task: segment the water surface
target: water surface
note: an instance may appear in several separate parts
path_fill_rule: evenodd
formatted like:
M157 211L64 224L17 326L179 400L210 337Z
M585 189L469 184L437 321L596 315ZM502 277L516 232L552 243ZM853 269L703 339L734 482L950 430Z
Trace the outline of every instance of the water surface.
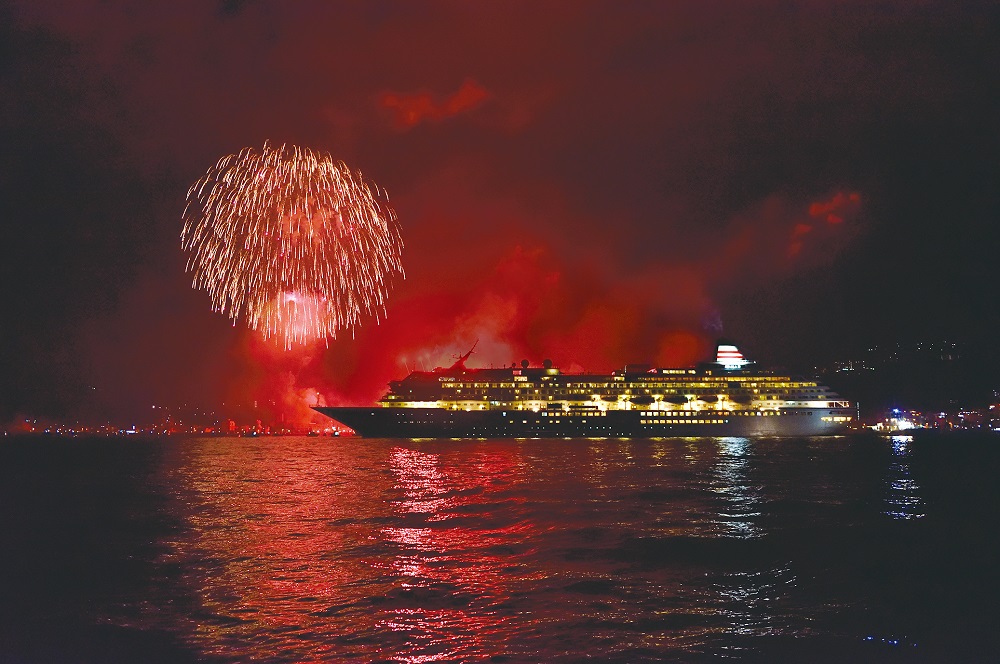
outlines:
M0 622L0 662L217 661L567 662L742 661L996 661L1000 616L997 575L1000 438L968 437L759 439L389 441L350 438L22 439L0 444Z

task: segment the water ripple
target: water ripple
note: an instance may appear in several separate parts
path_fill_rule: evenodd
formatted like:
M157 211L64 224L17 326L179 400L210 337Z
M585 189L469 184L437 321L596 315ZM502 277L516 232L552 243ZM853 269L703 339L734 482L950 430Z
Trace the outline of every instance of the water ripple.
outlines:
M870 660L866 636L927 631L914 582L950 559L944 521L927 518L933 509L973 515L969 501L989 505L989 485L973 484L977 493L959 494L929 490L955 474L929 476L909 440L772 440L742 439L499 441L392 441L317 438L235 439L171 440L155 458L140 490L156 497L156 525L143 530L143 570L134 591L122 590L95 604L96 621L147 634L168 634L200 659L270 662L369 661L414 662L465 661L574 661L648 662L668 660L839 661ZM940 621L948 622L943 606L964 616L948 629L977 624L977 612L960 613L961 603L987 592L975 580L958 577L961 594L933 587L935 603L922 606ZM974 528L956 533L967 540L996 530L982 515ZM962 554L990 550L984 543Z

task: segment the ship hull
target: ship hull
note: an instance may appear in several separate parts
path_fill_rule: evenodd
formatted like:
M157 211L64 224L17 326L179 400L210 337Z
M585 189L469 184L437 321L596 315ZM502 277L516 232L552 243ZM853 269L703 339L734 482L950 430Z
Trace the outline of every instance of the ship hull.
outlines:
M454 410L434 408L380 408L317 407L315 410L354 430L359 436L375 438L480 438L621 437L634 438L723 436L776 437L835 435L845 432L845 422L832 419L845 413L842 409L821 409L786 411L752 411L727 413L614 410L584 413L566 413L561 411L491 410Z

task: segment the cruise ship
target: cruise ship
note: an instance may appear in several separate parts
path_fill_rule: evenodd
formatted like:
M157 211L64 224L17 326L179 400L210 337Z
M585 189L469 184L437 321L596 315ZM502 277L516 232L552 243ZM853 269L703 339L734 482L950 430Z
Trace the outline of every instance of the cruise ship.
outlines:
M389 384L389 390L376 407L315 407L319 412L354 430L359 436L384 438L601 437L643 438L705 436L814 436L842 434L854 417L852 404L816 381L759 370L733 344L719 342L714 360L692 368L659 368L648 365L629 365L610 374L564 373L547 361L540 367L531 367L527 361L505 368L466 368L472 349L447 368L416 372Z

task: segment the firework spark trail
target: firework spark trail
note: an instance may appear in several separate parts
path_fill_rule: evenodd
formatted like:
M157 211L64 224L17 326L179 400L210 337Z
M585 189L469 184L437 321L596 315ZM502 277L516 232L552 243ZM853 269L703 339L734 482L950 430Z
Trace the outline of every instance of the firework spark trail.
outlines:
M295 146L273 149L267 142L259 153L252 148L224 157L188 190L181 241L183 250L189 254L186 269L193 273L192 287L205 290L212 299L213 309L235 320L242 316L250 327L282 341L287 349L296 343L337 336L338 332L358 326L364 318L384 318L386 301L394 279L403 275L401 259L402 241L396 215L388 205L386 192L326 154Z

